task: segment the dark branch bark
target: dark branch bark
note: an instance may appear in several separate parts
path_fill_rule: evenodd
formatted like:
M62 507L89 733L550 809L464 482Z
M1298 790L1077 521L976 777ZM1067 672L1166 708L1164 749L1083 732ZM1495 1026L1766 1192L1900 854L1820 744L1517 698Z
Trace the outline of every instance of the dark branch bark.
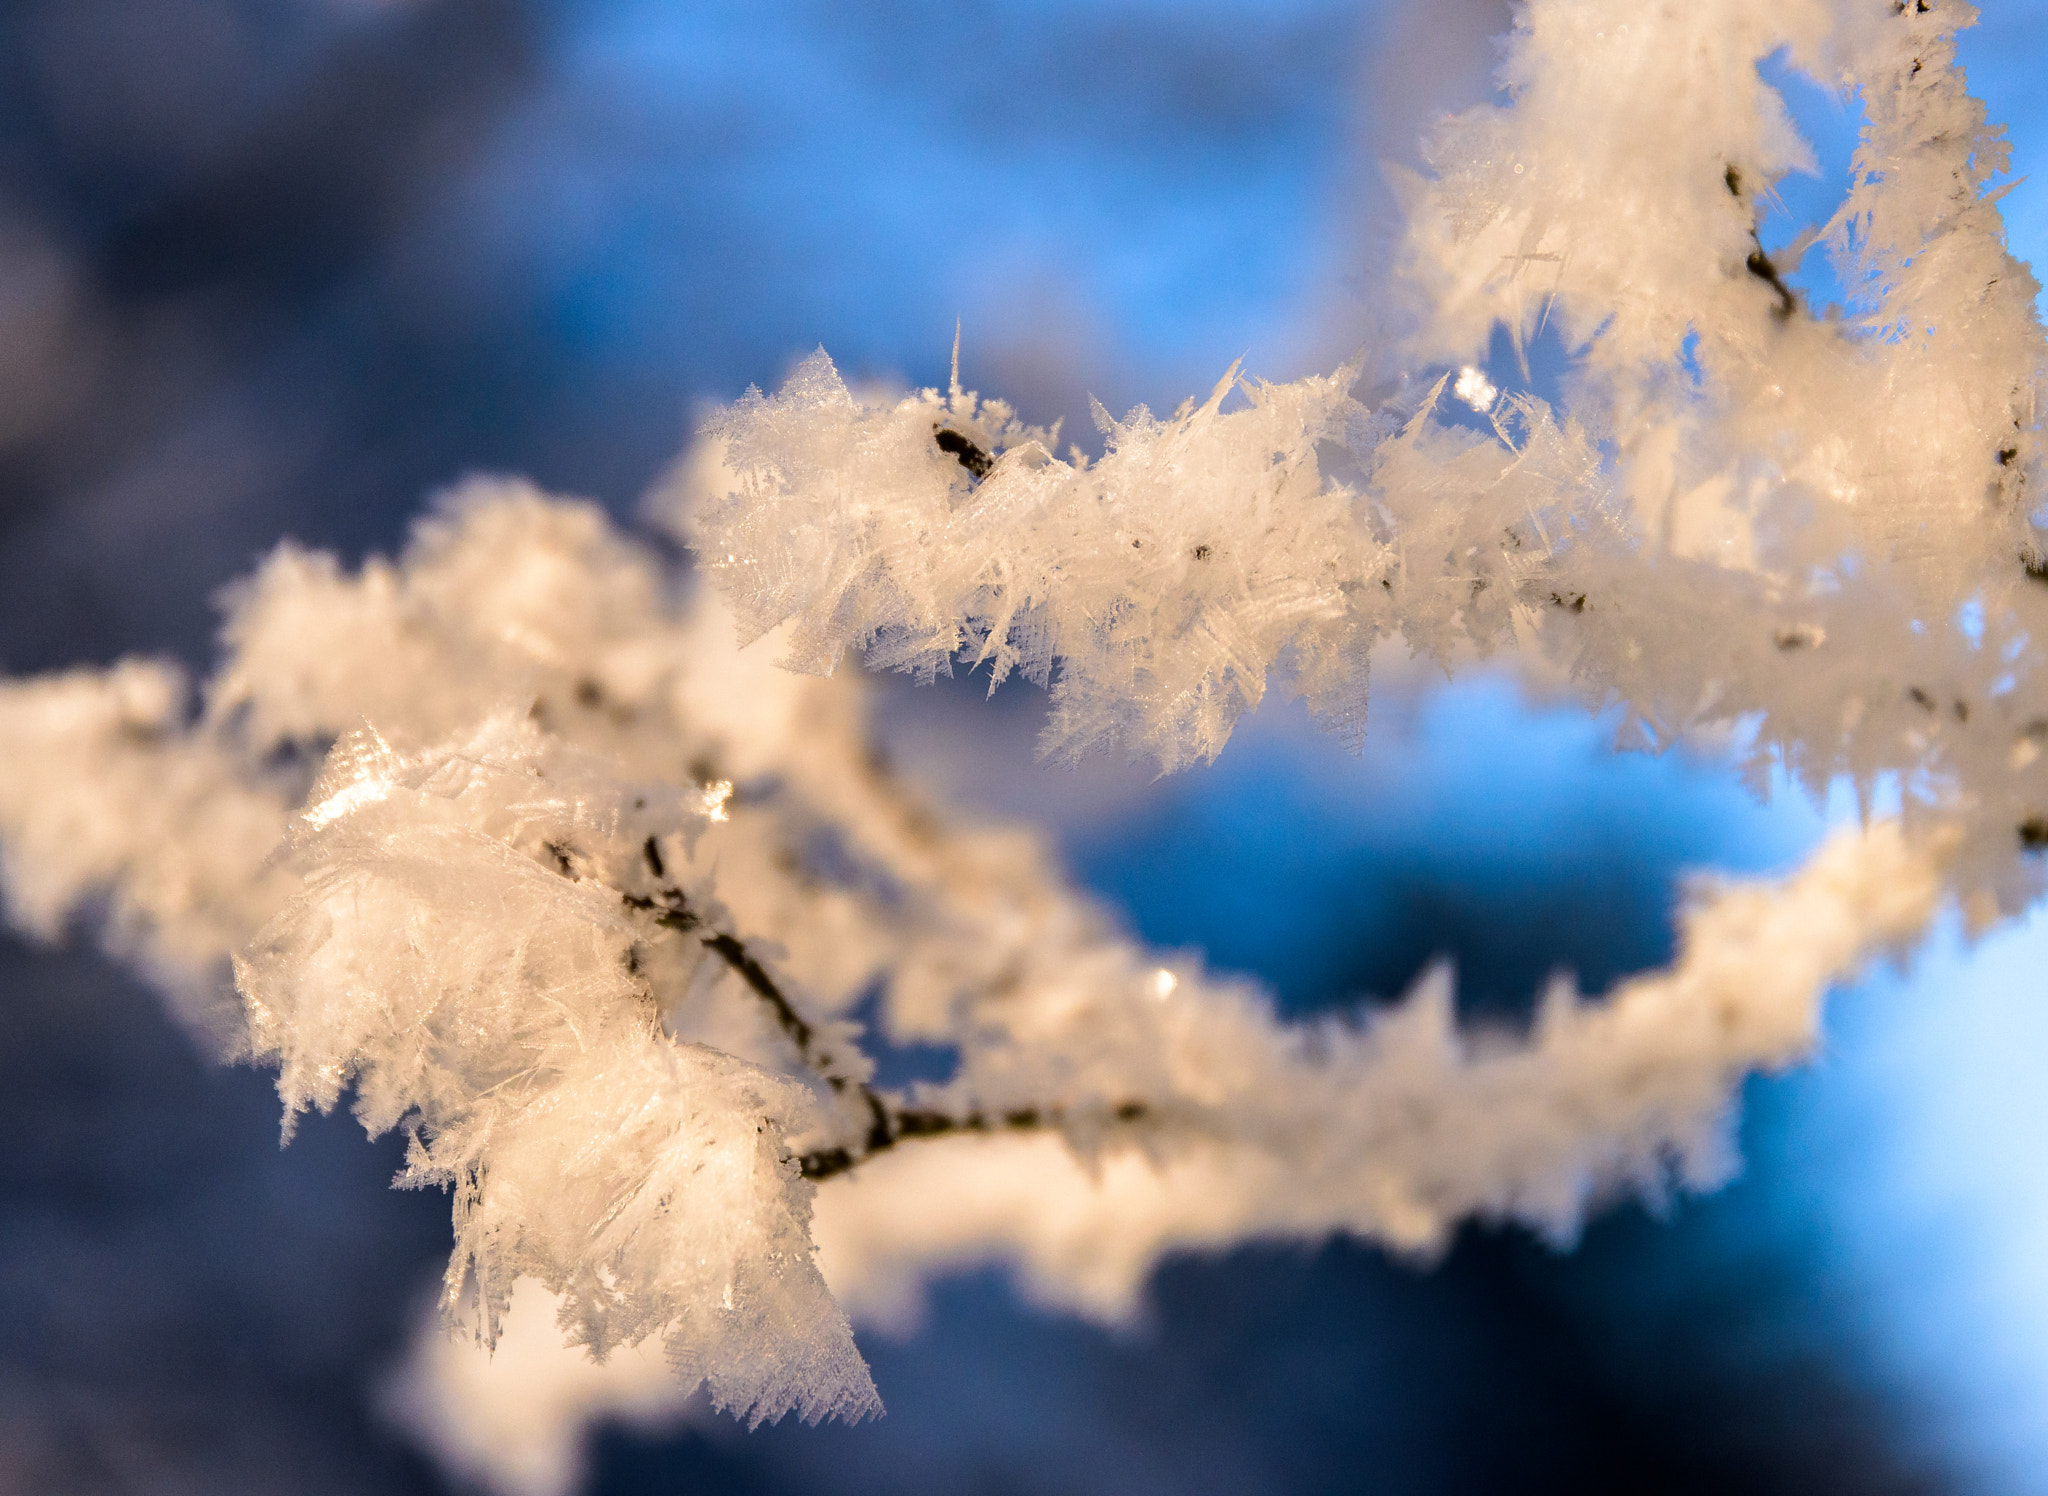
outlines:
M960 1118L937 1110L901 1106L866 1083L853 1081L833 1068L833 1056L814 1053L816 1032L741 939L723 931L699 936L702 945L726 964L767 1008L805 1065L838 1093L852 1086L871 1122L859 1150L841 1145L799 1155L801 1175L815 1181L848 1172L866 1159L906 1141L958 1133L1029 1130L1061 1125L1065 1114L1053 1107L1014 1109L992 1119L977 1111ZM680 889L669 886L651 895L621 895L628 907L655 914L656 924L683 933L701 926ZM1110 1115L1118 1122L1132 1123L1149 1114L1146 1104L1134 1101L1119 1104ZM660 870L659 852L651 837L645 851L649 867Z
M976 482L986 476L993 468L993 458L973 440L962 433L942 426L935 427L934 438L940 450L954 457Z
M869 1085L837 1071L832 1055L813 1052L816 1032L742 940L729 932L713 931L698 937L704 948L718 957L767 1008L805 1066L840 1094L851 1086L869 1116L869 1128L858 1150L842 1145L805 1153L797 1159L801 1175L814 1181L850 1171L865 1159L905 1141L964 1132L1034 1129L1061 1125L1065 1113L1055 1107L1012 1109L994 1120L975 1110L960 1118L940 1111L902 1106ZM702 929L702 922L680 888L668 883L651 894L620 893L625 906L652 915L657 926L682 934ZM545 846L562 876L576 879L572 848L550 843ZM655 878L666 876L657 838L649 836L642 848L644 859ZM1149 1114L1146 1104L1130 1100L1117 1106L1110 1115L1118 1122L1134 1122ZM640 969L637 947L627 957L629 971Z
M1796 312L1798 305L1796 293L1783 279L1778 269L1766 254L1754 230L1751 235L1756 246L1746 259L1745 266L1749 273L1766 282L1779 298L1779 302L1771 311L1777 320L1787 320Z
M738 939L728 933L717 933L702 938L704 946L720 957L771 1009L779 1025L792 1041L805 1063L836 1085L844 1080L824 1070L819 1060L810 1053L813 1031L762 967Z
M1029 1108L1011 1111L992 1119L976 1111L962 1118L936 1111L900 1107L889 1116L894 1128L870 1137L864 1151L857 1156L841 1146L802 1154L798 1162L803 1176L814 1181L847 1172L869 1157L905 1142L965 1132L1027 1131L1059 1126L1064 1116L1058 1109ZM1139 1121L1150 1111L1143 1102L1125 1102L1111 1113L1116 1121L1127 1123Z

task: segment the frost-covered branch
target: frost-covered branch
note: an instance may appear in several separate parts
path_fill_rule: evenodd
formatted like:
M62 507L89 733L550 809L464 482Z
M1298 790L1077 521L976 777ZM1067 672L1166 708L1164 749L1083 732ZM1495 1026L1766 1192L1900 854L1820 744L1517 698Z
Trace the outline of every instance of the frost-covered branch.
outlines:
M1307 1059L1287 1055L1305 1035L1275 1033L1281 1055L1222 1068L1212 1108L1235 1123L1192 1132L1153 1151L1112 1154L1095 1170L1037 1138L966 1139L877 1162L846 1190L821 1193L818 1232L828 1276L852 1309L888 1319L913 1302L923 1275L988 1260L1015 1262L1035 1296L1112 1320L1131 1313L1151 1267L1167 1252L1342 1231L1422 1254L1440 1249L1460 1219L1520 1220L1562 1243L1573 1236L1589 1203L1619 1186L1660 1194L1674 1181L1698 1189L1722 1182L1732 1165L1727 1096L1742 1074L1798 1060L1815 1040L1823 994L1878 950L1912 943L1942 899L1941 864L1911 849L1893 826L1836 839L1783 884L1728 887L1686 917L1680 958L1673 969L1624 983L1600 1003L1582 1001L1560 979L1545 994L1526 1046L1456 1032L1448 973L1436 970L1404 1002L1361 1027L1342 1022L1314 1032ZM914 1203L932 1198L958 1202L943 1217Z
M1938 900L1940 858L1881 827L1829 854L1785 893L1719 892L1690 917L1681 966L1597 1003L1554 988L1526 1045L1473 1044L1456 1033L1443 977L1374 1019L1288 1025L1258 990L1148 955L1063 882L1032 837L952 823L874 768L849 683L792 677L739 650L711 599L673 602L654 563L586 509L486 485L452 499L401 561L348 576L320 559L282 550L238 597L228 656L194 721L159 702L147 734L123 727L137 667L5 688L0 734L52 766L44 790L6 805L10 847L92 846L92 856L16 862L18 896L51 927L98 890L111 894L117 939L180 952L190 972L233 956L251 1058L277 1065L287 1118L349 1097L368 1130L409 1134L405 1182L449 1187L458 1235L444 1302L490 1343L521 1275L556 1294L565 1335L599 1354L655 1336L684 1375L748 1416L858 1414L876 1405L842 1315L810 1261L812 1179L878 1202L905 1239L866 1245L837 1286L858 1304L967 1239L1044 1267L1029 1233L1002 1247L986 1225L988 1189L903 1194L901 1183L1043 1137L1118 1172L1143 1159L1186 1210L1220 1222L1209 1238L1349 1229L1411 1250L1431 1247L1464 1216L1516 1217L1563 1236L1600 1191L1716 1178L1727 1095L1742 1073L1801 1053L1826 986L1918 930ZM882 1092L847 1010L879 981L888 1034L953 1047L959 1068L945 1084ZM1195 1236L1137 1219L1073 1259L1067 1297L1090 1303L1110 1262L1126 1295L1156 1254ZM142 824L56 766L88 729L103 784L141 784L176 763L193 786ZM289 745L333 739L317 779L281 785ZM271 817L242 842L207 837L215 816L255 803ZM169 898L195 866L214 903ZM400 639L412 658L403 677L376 668Z
M1107 450L1091 461L966 390L856 398L822 353L718 415L668 506L709 583L694 590L592 509L502 482L447 498L400 558L360 569L284 546L231 598L221 663L192 714L176 671L144 663L0 686L0 863L16 920L47 937L88 911L204 1028L279 1073L287 1120L349 1100L368 1130L408 1136L404 1182L451 1191L456 1239L443 1307L494 1343L524 1277L552 1295L566 1339L598 1355L658 1341L681 1377L747 1417L861 1415L880 1406L841 1307L898 1308L925 1272L1005 1257L1047 1298L1115 1314L1168 1249L1339 1230L1427 1253L1465 1219L1516 1220L1564 1240L1597 1198L1723 1178L1730 1097L1744 1075L1806 1053L1827 988L1914 940L1951 896L1980 924L2034 897L2048 833L2048 589L2032 515L2044 351L2031 274L2005 251L1992 187L2004 150L1953 64L1960 5L1805 1L1649 11L1626 0L1529 0L1504 57L1505 100L1445 121L1406 193L1410 343L1287 385L1227 378L1168 417L1099 414ZM1644 747L1732 726L1754 771L1897 793L1903 814L1838 836L1782 881L1696 889L1675 964L1592 1001L1554 983L1526 1037L1461 1033L1441 972L1393 1007L1289 1024L1257 988L1145 951L1069 883L1030 832L974 825L917 797L874 763L847 654L925 675L982 666L1050 687L1049 753L1121 747L1172 768L1222 752L1236 722L1275 689L1301 692L1340 732L1362 731L1370 650L1392 638L1451 669L1493 651L1561 666ZM1804 244L1765 254L1757 204L1809 155L1757 63L1774 55L1863 101L1866 122L1847 201L1821 230L1852 303L1816 316L1791 284ZM1500 325L1520 348L1554 332L1574 358L1560 404L1495 392L1470 361ZM950 1049L949 1080L886 1090L853 1011L872 995L881 1039ZM1485 429L1444 419L1452 399L1489 418Z
M1002 405L956 388L892 403L856 400L820 353L772 397L752 393L707 427L725 465L691 513L692 534L750 637L790 620L789 664L825 671L847 650L924 675L987 663L996 681L1014 667L1052 688L1049 753L1118 745L1170 768L1220 752L1237 720L1278 681L1341 726L1363 722L1368 648L1391 636L1448 666L1510 645L1553 655L1596 703L1624 704L1624 740L1656 748L1703 727L1742 726L1758 773L1780 762L1817 793L1836 775L1908 785L1913 820L1968 825L1956 880L1978 917L2021 907L2040 887L2026 849L2048 806L2048 702L2030 645L2048 626L2029 488L2038 471L2043 349L2032 274L2006 251L1992 185L2006 152L1953 62L1967 6L1814 3L1646 13L1623 0L1536 0L1522 10L1500 74L1511 100L1446 120L1430 147L1431 176L1409 179L1405 274L1417 307L1409 356L1457 364L1504 324L1520 345L1550 327L1576 355L1568 418L1533 397L1459 386L1494 422L1491 436L1436 420L1449 375L1418 397L1360 398L1364 364L1280 386L1226 379L1170 418L1102 416L1106 455L1058 459ZM1812 159L1758 65L1779 53L1866 107L1849 196L1823 232L1853 299L1839 314L1792 316L1780 270L1756 240L1758 196ZM951 433L990 458L972 469L938 438Z
M294 828L294 851L307 869L304 887L235 960L256 1059L278 1064L287 1120L308 1107L330 1110L349 1086L357 1115L373 1135L401 1126L410 1136L402 1184L450 1188L457 1236L444 1302L452 1317L473 1297L487 1346L522 1274L563 1296L562 1327L597 1356L655 1335L679 1373L746 1418L860 1416L880 1407L847 1325L811 1263L808 1194L789 1155L785 1134L812 1125L812 1097L802 1085L707 1045L672 1038L658 1021L662 988L635 951L642 932L615 895L621 871L649 836L692 836L709 818L681 789L623 783L612 767L517 719L498 718L443 748L403 757L367 730L342 739ZM697 976L673 971L669 991Z

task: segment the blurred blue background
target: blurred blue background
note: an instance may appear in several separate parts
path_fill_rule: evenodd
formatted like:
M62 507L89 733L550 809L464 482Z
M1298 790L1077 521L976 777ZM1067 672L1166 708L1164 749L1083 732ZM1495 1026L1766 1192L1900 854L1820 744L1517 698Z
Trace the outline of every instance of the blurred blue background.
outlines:
M1086 397L1170 407L1240 356L1271 378L1327 369L1370 337L1394 219L1375 161L1408 161L1430 116L1485 97L1501 3L1175 0L719 4L716 0L15 0L0 11L0 668L15 674L146 650L207 659L214 592L284 533L352 555L396 546L424 493L471 470L519 471L628 515L703 410L824 343L852 377L936 384L960 320L966 380L1087 441ZM1169 1263L1144 1324L1120 1336L1020 1309L994 1275L947 1283L914 1339L866 1339L890 1416L865 1428L604 1436L594 1478L601 1492L2024 1492L2048 1484L2048 1119L2042 930L2028 924L1966 951L1955 937L1838 999L1819 1063L1748 1088L1743 1179L1713 1198L1606 1214L1567 1257L1511 1232L1472 1230L1428 1273L1346 1242ZM310 1122L281 1154L268 1078L208 1067L138 986L93 955L5 946L0 971L0 1487L40 1492L438 1492L442 1477L367 1411L447 1245L446 1201L385 1189L398 1157L343 1118ZM1614 757L1612 727L1482 674L1445 691L1397 676L1381 689L1365 754L1351 757L1286 708L1262 712L1216 766L1163 782L1107 762L1072 773L1034 769L1035 693L882 684L890 751L939 794L1048 825L1075 871L1148 938L1263 977L1295 1011L1402 990L1433 955L1455 957L1475 1017L1508 1015L1559 964L1596 989L1669 955L1671 903L1685 869L1783 867L1817 835L1823 815L1787 796L1759 806L1712 762ZM2021 255L2048 246L2046 6L2009 3L1965 42L1972 79L2014 129L2022 185L2004 204ZM1830 176L1786 189L1785 237L1838 194L1855 118L1814 88L1794 96Z

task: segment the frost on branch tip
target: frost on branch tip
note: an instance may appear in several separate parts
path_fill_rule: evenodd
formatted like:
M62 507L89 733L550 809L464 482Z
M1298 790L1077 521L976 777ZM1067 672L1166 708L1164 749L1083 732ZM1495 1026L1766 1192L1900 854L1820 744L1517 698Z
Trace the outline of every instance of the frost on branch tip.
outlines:
M277 1064L287 1114L334 1107L345 1086L372 1136L402 1125L410 1137L402 1185L451 1188L457 1238L443 1302L452 1316L474 1300L479 1338L491 1344L517 1278L530 1275L560 1297L564 1336L598 1355L657 1336L681 1376L752 1423L796 1409L808 1419L880 1410L846 1319L815 1270L808 1231L810 1192L782 1140L812 1124L805 1087L704 1045L675 1042L664 1031L640 946L649 933L620 899L651 841L694 835L708 816L675 787L630 786L524 720L499 718L447 748L404 759L366 730L339 743L294 830L294 856L307 867L305 886L235 961L256 1059Z
M291 805L291 788L223 743L184 731L188 687L181 670L159 661L128 660L107 670L82 670L0 685L0 868L10 920L38 940L56 940L83 905L101 902L105 944L153 981L210 1048L233 1054L244 1048L241 1007L222 981L225 956L289 891L289 881L266 861L281 838Z

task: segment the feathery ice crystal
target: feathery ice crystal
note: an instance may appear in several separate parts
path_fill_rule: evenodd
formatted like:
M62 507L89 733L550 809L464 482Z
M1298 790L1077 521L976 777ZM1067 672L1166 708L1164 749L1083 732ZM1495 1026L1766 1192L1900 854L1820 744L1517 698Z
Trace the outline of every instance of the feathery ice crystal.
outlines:
M1980 926L2034 898L2048 837L2047 550L2032 524L2044 352L2032 274L2006 251L1991 185L2006 156L1953 62L1961 4L1786 0L1702 9L1613 0L1528 0L1504 56L1505 101L1446 120L1405 193L1409 343L1290 385L1225 380L1169 417L1099 414L1108 450L1092 462L958 386L894 401L857 399L822 353L718 415L667 512L701 557L695 591L592 510L509 483L474 483L446 499L400 558L356 571L285 546L231 599L223 660L194 713L175 669L143 662L0 686L0 839L13 918L44 936L98 899L108 940L230 1051L278 1067L286 1117L351 1101L367 1129L409 1136L405 1182L449 1186L457 1232L444 1308L491 1342L526 1277L552 1294L565 1339L598 1355L658 1341L681 1379L747 1417L862 1415L880 1407L842 1309L885 1314L945 1265L1007 1258L1044 1299L1114 1316L1172 1247L1342 1230L1427 1252L1463 1218L1516 1219L1565 1240L1596 1195L1723 1178L1729 1096L1743 1075L1805 1054L1828 986L1916 938L1948 898ZM1288 1025L1258 990L1147 954L1066 883L1030 833L958 823L874 767L846 654L926 675L982 664L1050 687L1049 753L1118 748L1174 767L1213 756L1271 689L1301 692L1339 731L1362 731L1369 651L1391 638L1450 667L1496 650L1550 658L1647 747L1736 723L1752 768L1899 787L1904 813L1837 836L1782 882L1706 889L1683 916L1679 959L1591 1003L1558 982L1517 1046L1465 1042L1442 974L1372 1015ZM1776 55L1864 106L1851 191L1832 221L1773 255L1756 236L1760 198L1810 156L1757 65ZM1456 391L1493 429L1446 422L1439 402L1499 325L1522 347L1549 327L1574 354L1567 413L1466 377ZM946 1083L880 1089L849 1012L875 990L886 1037L950 1046L958 1067ZM1833 253L1851 305L1816 317L1787 279L1812 243ZM1451 370L1430 385L1391 378L1395 367Z

